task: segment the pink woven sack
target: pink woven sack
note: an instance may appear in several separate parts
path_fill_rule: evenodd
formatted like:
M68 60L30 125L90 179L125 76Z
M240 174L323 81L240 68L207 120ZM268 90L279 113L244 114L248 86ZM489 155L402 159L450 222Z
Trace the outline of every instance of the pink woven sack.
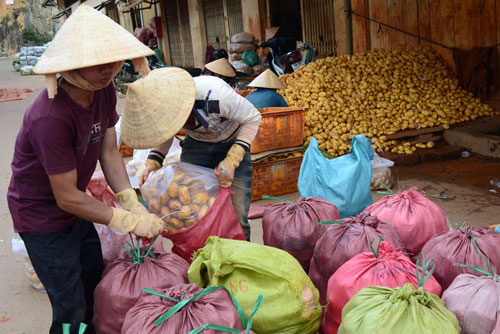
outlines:
M500 318L500 278L480 252L474 234L471 238L476 252L482 259L488 270L486 270L461 264L455 264L455 266L472 269L483 276L478 276L469 274L461 274L457 276L449 287L443 294L442 300L445 307L455 314L462 330L462 334L493 334L500 329L495 329Z
M377 240L383 235L384 240L390 244L392 248L404 252L405 248L397 232L388 224L381 221L376 217L369 214L369 212L364 212L359 215L343 219L330 225L328 229L320 238L316 244L310 266L309 276L320 292L320 302L323 306L326 301L326 296L328 280L341 266L355 255L366 252L370 252L370 243L372 239Z
M347 302L363 288L369 286L382 286L391 288L402 287L406 283L411 283L417 290L419 286L419 279L417 276L417 267L405 254L393 250L389 243L382 241L379 246L379 249L356 255L339 268L331 277L328 282L327 303L323 318L322 329L322 334L336 334L341 323L342 315L342 311ZM423 289L439 296L441 293L441 287L437 281L432 276L425 281ZM427 271L428 264L425 264L425 259L423 259L424 277L432 275L433 268ZM419 276L423 272L419 267Z
M265 245L275 247L286 251L296 258L307 273L316 243L323 233L327 230L327 226L317 224L318 222L327 221L333 221L340 218L338 209L335 205L322 198L310 197L300 197L296 203L269 196L262 196L264 198L280 200L281 202L269 206L265 209L262 221L263 233L263 240Z
M137 302L126 314L121 333L126 334L139 334L188 333L206 324L216 324L226 327L235 328L239 331L243 330L241 319L227 290L223 287L211 287L203 289L196 284L181 284L170 288L156 289L144 288L142 293ZM217 334L215 330L207 328L202 334Z
M499 249L500 241L500 235L490 228L486 227L465 227L459 226L459 227L435 236L426 243L422 250L426 258L433 258L436 262L436 269L434 275L443 288L447 289L459 274L468 273L477 276L481 275L476 271L465 267L453 266L457 263L479 268L483 270L488 270L488 267L475 249L473 240L473 236L479 250L486 260L489 265L497 274L500 268L500 253Z
M120 333L126 313L134 306L142 291L142 287L161 288L167 288L188 282L187 273L189 264L179 256L175 254L164 252L153 252L154 258L143 249L141 253L146 255L135 254L133 257L129 256L125 260L114 262L106 267L101 280L94 292L94 299L95 301L93 322L98 333L103 334L113 334Z
M444 212L433 202L415 189L411 189L397 194L386 196L364 209L381 220L391 225L398 232L409 252L413 255L417 255L428 240L435 235L449 230Z

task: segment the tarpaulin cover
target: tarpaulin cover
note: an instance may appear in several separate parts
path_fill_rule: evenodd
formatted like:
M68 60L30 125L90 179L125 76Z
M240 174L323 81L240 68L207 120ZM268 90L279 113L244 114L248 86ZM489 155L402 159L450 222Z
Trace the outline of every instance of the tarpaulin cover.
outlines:
M443 294L442 299L444 306L450 311L455 314L462 329L462 334L491 334L495 328L498 317L500 313L500 282L495 277L489 276L482 276L478 277L470 274L462 274L457 276L453 282Z
M180 284L170 288L154 289L157 293L179 300L175 301L145 292L143 292L135 304L126 314L121 333L124 334L149 334L172 333L186 334L195 329L205 324L215 324L242 330L242 323L230 296L225 289L218 289L194 299L189 302L175 313L156 327L155 322L176 305L180 301L191 298L200 293L203 289L197 284ZM210 329L205 329L202 334L219 334L221 333Z
M343 224L332 224L317 242L310 265L309 276L320 292L320 301L323 306L326 301L327 284L330 277L346 262L354 256L358 254L370 251L370 243L372 239L379 240L380 235L396 250L405 251L404 246L397 232L388 224L379 220L377 217L370 216L369 212L363 212L361 215L340 220Z
M321 322L322 311L318 299L318 292L296 259L286 252L279 249L249 242L209 237L206 246L197 252L188 271L189 280L204 287L224 285L236 298L244 311L247 319L260 293L265 300L254 317L252 330L260 334L312 334L318 332Z
M322 334L336 334L342 320L342 310L349 300L355 296L362 288L369 286L382 286L392 288L401 287L406 283L411 283L415 289L418 289L418 285L416 273L416 265L404 254L393 250L387 242L382 241L377 258L373 252L362 253L355 256L348 261L337 270L331 277L328 282L327 301L327 306L324 312L322 327ZM423 289L440 297L441 294L441 287L437 281L431 276L425 283Z
M433 258L436 262L436 267L434 275L443 288L443 290L447 289L459 274L468 273L477 276L481 276L482 274L474 270L467 268L455 266L452 264L457 263L479 268L484 270L488 270L487 266L475 249L472 239L473 234L479 250L498 275L500 267L500 235L490 228L486 227L468 227L456 228L444 233L435 236L426 243L422 250L426 258Z
M386 334L390 333L419 334L428 333L445 334L460 334L460 327L455 316L443 306L441 299L437 296L422 289L415 290L412 284L407 283L402 287L392 288L372 286L364 288L359 292L347 303L342 312L342 323L339 329L338 334Z
M286 251L296 258L307 273L316 242L327 229L327 225L318 225L317 222L328 221L333 221L339 219L339 213L337 207L333 204L321 198L311 197L300 197L296 203L292 203L287 201L279 202L270 206L265 209L262 222L264 244L270 246L282 249Z
M361 135L355 135L352 140L352 144L351 153L331 160L324 157L319 149L317 140L312 136L309 145L304 156L299 175L298 184L298 188L301 195L305 197L318 197L323 198L336 205L342 218L357 215L373 202L371 191L372 166L371 162L374 153L370 141L365 137Z
M159 288L166 288L182 284L187 283L187 271L189 264L179 256L175 254L164 252L155 253L154 252L155 259L153 260L149 257L144 258L142 263L137 265L132 262L127 260L119 261L112 263L106 267L101 280L94 292L94 324L99 334L115 334L120 333L126 312L134 306L142 291L142 287Z
M172 241L173 245L172 252L176 253L190 263L193 253L204 246L209 236L218 236L222 238L241 240L245 240L245 237L232 203L231 198L231 192L230 188L221 188L214 203L207 213L202 218L197 220L194 224L186 229L171 234L169 233L163 235Z
M379 219L392 225L401 237L407 249L413 255L417 255L427 241L437 233L445 232L449 230L446 220L445 214L437 205L415 189L411 189L397 194L386 196L365 209L373 215L378 217Z

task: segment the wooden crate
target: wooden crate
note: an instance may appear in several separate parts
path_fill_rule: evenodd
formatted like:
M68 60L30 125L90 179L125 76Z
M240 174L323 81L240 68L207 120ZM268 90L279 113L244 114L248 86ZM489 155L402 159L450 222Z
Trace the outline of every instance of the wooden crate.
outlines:
M284 108L276 107L259 109L262 116L262 121L258 132L251 146L251 153L256 153L284 148L299 146L303 144L304 138L305 108L289 107Z
M252 163L252 189L251 200L253 201L261 199L263 195L269 195L273 196L290 193L298 191L297 184L301 165L303 157L296 157L298 158L293 158L265 163Z

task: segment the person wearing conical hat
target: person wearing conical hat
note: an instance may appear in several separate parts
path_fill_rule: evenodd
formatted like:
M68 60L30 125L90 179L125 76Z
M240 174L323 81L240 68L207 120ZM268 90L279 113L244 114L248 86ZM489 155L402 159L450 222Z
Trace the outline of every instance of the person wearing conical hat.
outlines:
M248 241L250 237L250 228L248 222L248 211L250 206L252 177L252 170L250 154L250 146L259 129L261 116L251 103L237 93L222 79L212 76L201 76L182 82L168 83L178 71L186 72L184 70L171 68L155 69L146 77L131 84L127 90L126 104L121 123L121 134L124 142L134 148L152 148L139 182L142 186L151 171L157 170L162 166L165 156L169 150L174 136L181 125L186 131L186 136L182 143L181 161L213 169L222 188L232 187L232 197L233 206Z
M288 107L288 105L284 98L276 91L279 89L285 89L286 85L269 69L267 69L254 79L247 87L252 87L257 89L246 96L247 100L251 102L257 109L268 107Z
M89 324L88 333L93 332L93 292L101 277L104 268L99 238L92 222L104 224L121 233L131 232L142 237L152 238L162 232L165 226L162 220L146 211L138 201L136 193L131 187L121 156L116 145L116 136L114 126L118 119L116 111L116 96L112 81L125 59L133 59L138 70L145 75L149 69L144 57L154 52L105 15L86 5L81 5L65 22L35 67L35 73L46 75L47 89L43 90L26 112L16 140L12 165L12 175L7 196L8 204L15 230L23 240L36 273L47 291L53 311L50 333L62 333L62 323L71 323L71 333L78 331L77 326L81 323ZM109 207L85 193L98 161L109 183L123 209Z
M224 80L231 86L234 81L235 76L236 78L236 73L234 69L230 63L229 63L228 59L224 57L213 61L206 64L205 67L204 75L210 75L218 77Z

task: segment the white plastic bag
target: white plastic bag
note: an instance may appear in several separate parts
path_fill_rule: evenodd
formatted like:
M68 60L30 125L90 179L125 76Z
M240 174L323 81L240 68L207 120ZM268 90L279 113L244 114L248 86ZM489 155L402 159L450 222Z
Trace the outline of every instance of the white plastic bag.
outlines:
M390 169L394 164L394 162L390 160L380 157L378 154L374 153L374 157L372 161L372 171L371 190L383 190L387 189L376 179L380 179L380 181L388 187L391 188L393 184L393 178L392 173Z
M140 176L144 169L144 165L151 150L152 149L143 149L141 150L135 149L133 155L133 159L127 164L126 168L129 176L131 177L136 176ZM180 145L180 141L174 136L173 142L166 156L164 161L164 165L175 162L179 162L182 149Z
M11 242L12 248L13 253L25 257L25 263L24 263L26 275L28 278L30 284L37 290L42 292L46 292L46 291L43 285L40 281L36 273L35 272L28 255L25 245L23 241L19 236L13 237Z
M121 143L121 125L120 127L121 121L121 115L115 125L115 130L116 134L117 144L118 149L120 149Z
M214 174L213 169L202 167L187 163L178 162L169 164L156 171L152 172L141 189L141 193L150 211L161 217L172 213L172 215L164 217L164 221L170 225L166 227L169 233L174 233L192 225L199 219L205 215L213 204L219 192L219 183Z

